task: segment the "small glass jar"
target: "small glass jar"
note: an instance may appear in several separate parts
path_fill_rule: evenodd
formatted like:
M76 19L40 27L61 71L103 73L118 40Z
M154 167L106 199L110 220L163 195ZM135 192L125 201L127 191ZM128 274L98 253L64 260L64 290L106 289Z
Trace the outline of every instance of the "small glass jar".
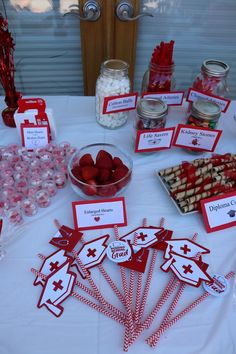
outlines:
M161 100L152 98L141 98L138 103L137 105L136 124L136 131L139 130L143 130L160 129L165 127L166 123L166 117L168 113L168 107L166 103Z
M206 100L197 100L193 102L190 113L188 116L186 124L198 127L201 127L209 129L216 129L218 124L219 119L221 114L221 109L219 105L214 102L213 102ZM188 151L194 154L201 154L204 152L190 149L185 149ZM196 147L200 144L197 138L193 138L192 144Z
M201 72L197 76L193 84L193 88L206 93L215 95L223 97L228 97L229 91L227 81L227 77L230 69L228 65L222 61L209 59L203 62L201 68Z
M142 93L147 92L166 92L173 91L175 87L174 68L174 64L169 65L167 66L163 66L152 63L149 63L149 68L145 73L143 77L142 84L142 90L141 88Z
M216 129L218 124L219 119L221 114L221 109L219 105L214 102L213 102L206 100L196 100L192 105L190 114L188 116L187 120L187 124L201 127L211 129Z
M128 70L129 66L125 61L115 59L111 59L104 62L101 67L101 71L100 75L97 80L96 85L96 118L98 123L103 126L107 128L114 129L119 127L123 125L127 122L129 111L117 112L118 113L103 114L104 98L106 97L117 96L130 93L130 81L128 75Z

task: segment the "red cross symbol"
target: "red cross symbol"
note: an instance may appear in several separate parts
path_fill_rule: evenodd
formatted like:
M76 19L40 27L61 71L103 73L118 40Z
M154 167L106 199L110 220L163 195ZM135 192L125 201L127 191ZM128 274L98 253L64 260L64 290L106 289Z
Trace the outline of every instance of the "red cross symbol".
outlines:
M180 250L183 250L184 254L186 254L192 250L189 248L188 247L186 244L182 247L180 247Z
M96 249L93 249L93 251L90 247L88 250L87 258L88 257L93 256L91 257L96 257L95 251L96 253Z
M55 291L59 290L58 289L62 290L63 288L64 287L60 284L62 284L62 280L57 281L59 282L54 281L53 284L55 287L52 289Z
M50 266L50 271L57 270L58 268L59 262L57 261L53 263L52 261L50 264L51 268Z
M192 268L191 270L192 266L190 265L186 266L184 265L181 267L185 270L184 271L185 274L190 273L192 274L193 272Z
M138 239L142 239L140 240L145 241L145 239L147 236L147 234L143 234L142 231L137 238Z

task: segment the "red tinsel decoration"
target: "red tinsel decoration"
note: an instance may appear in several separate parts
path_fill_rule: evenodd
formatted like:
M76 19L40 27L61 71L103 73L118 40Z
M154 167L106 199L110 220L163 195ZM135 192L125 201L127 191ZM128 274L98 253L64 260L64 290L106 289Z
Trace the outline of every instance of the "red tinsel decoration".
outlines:
M7 105L14 115L13 109L17 109L17 102L20 96L20 94L16 90L14 80L14 72L15 72L13 55L14 51L14 43L11 34L8 29L8 24L7 20L0 15L0 77L1 83L5 92L5 101ZM4 113L3 115L4 123L10 126L14 126L14 121L10 122L5 120Z

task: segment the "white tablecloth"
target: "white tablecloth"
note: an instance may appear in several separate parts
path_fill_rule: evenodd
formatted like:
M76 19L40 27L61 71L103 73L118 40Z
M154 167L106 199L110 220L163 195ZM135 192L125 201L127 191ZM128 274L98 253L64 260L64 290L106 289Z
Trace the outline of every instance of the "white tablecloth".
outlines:
M88 354L117 354L122 352L124 328L117 323L93 310L71 297L64 302L64 313L60 318L56 318L44 308L40 309L36 307L41 288L33 286L34 275L30 272L31 267L40 268L41 262L36 253L48 255L56 250L48 242L56 231L52 220L56 218L66 225L73 226L71 202L79 199L68 186L54 197L52 206L40 212L26 223L23 230L8 247L6 256L0 263L0 354L65 354L69 353ZM174 231L174 237L191 237L195 232L199 233L198 242L211 250L211 254L204 260L209 263L209 271L224 274L231 270L235 270L236 246L236 228L227 229L223 231L207 234L200 213L181 217L155 176L154 169L159 169L179 163L184 160L191 160L196 157L176 148L149 155L134 153L132 142L134 112L130 117L129 123L119 129L112 131L103 128L96 123L95 116L94 97L45 97L48 107L53 107L58 130L57 141L67 141L79 148L90 143L107 142L115 144L132 156L134 163L133 178L125 194L128 222L128 226L120 229L120 233L124 234L140 225L143 217L147 217L150 225L158 225L162 215L166 220L166 227ZM230 280L232 287L230 293L223 298L210 297L187 315L162 336L159 345L154 351L163 354L179 353L184 354L236 354L236 298L234 280ZM235 102L222 118L219 128L223 128L223 134L216 151L217 153L235 152L236 126L233 115L236 106ZM163 259L160 251L157 262L151 290L146 309L146 313L151 309L171 276L161 271L159 267ZM130 349L130 353L151 353L152 349L146 343L144 339L156 328L168 306L162 309L150 330L146 331ZM0 145L20 142L15 129L9 128L0 123ZM198 289L188 286L176 310L178 312L203 293L203 288ZM184 121L184 107L170 108L167 126L172 126ZM94 270L93 274L101 290L111 302L119 306L118 302L107 286L101 274ZM104 266L120 287L120 275L116 266L106 259ZM85 232L85 239L90 239L108 232L113 237L112 229ZM2 99L0 108L4 107Z

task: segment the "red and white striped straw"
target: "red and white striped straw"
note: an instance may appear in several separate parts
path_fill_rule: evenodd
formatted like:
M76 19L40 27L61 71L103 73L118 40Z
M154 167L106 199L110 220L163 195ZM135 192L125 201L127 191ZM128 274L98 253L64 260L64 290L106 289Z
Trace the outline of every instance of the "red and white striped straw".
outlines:
M75 255L74 256L82 270L82 271L86 277L86 281L87 279L96 296L100 303L106 308L108 308L113 311L116 315L121 316L123 316L123 313L118 309L114 306L109 303L103 296L101 292L98 288L93 280L91 275L90 274L84 266L82 262L78 256L75 250L71 252Z
M99 266L98 264L98 268L101 273L113 291L120 301L124 304L125 304L125 302L124 298L119 290L115 284L112 280L111 278L102 265L101 263ZM55 219L54 222L55 225L58 229L58 231L61 227L61 225L58 220ZM84 245L86 242L83 237L80 240Z
M162 322L157 330L150 336L146 339L147 343L150 345L155 337L158 337L158 336L162 327L168 322L172 315L178 303L178 302L182 295L187 284L185 283L181 283L180 281L180 287L169 308L166 313L166 314L163 319ZM194 233L193 238L192 236L192 241L196 242L198 235L198 233ZM199 254L197 254L195 258L197 259L199 256ZM154 334L158 333L157 334L157 335ZM159 337L160 338L160 335Z
M140 272L138 272L137 284L136 293L135 307L134 320L136 324L140 321L139 320L140 316L139 316L141 304L141 296L142 286L143 274ZM143 221L143 227L147 227L147 218L144 218Z
M132 338L134 334L134 325L132 315L131 306L131 302L129 297L129 293L127 284L125 271L124 267L120 267L121 277L124 294L126 303L126 312L127 310L126 322L124 340L123 351L128 351L130 337ZM119 240L119 237L118 228L116 224L114 227L115 240Z
M122 319L113 314L86 298L74 292L72 292L71 295L72 296L78 299L78 300L94 309L108 317L123 325L125 324L125 320ZM37 269L32 268L31 270L36 276L40 276L42 279L46 280L47 277L43 274L36 270Z
M156 261L158 253L158 251L154 249L149 269L147 276L146 283L144 288L144 292L142 297L140 309L139 313L139 317L138 321L140 321L142 318L147 300L151 284ZM165 220L166 219L162 217L160 220L160 227L164 227Z
M171 320L162 327L156 336L155 338L155 335L150 345L153 347L154 347L157 342L158 342L159 338L164 332L170 328L175 324L183 317L193 309L198 306L202 302L207 299L210 294L211 293L206 292L202 295L194 301L188 306L178 314ZM236 274L232 271L225 276L226 280L231 278Z
M92 290L87 287L82 283L77 280L75 281L75 285L79 287L82 290L92 297L99 301L99 299L93 290ZM122 312L118 310L117 315L118 316L123 320L127 319L126 318L126 315ZM107 308L112 311L114 310L114 309L113 305L112 305L107 302ZM43 260L47 259L46 258L45 256L39 253L38 256Z
M157 314L164 304L168 299L172 292L174 291L178 284L178 281L176 281L175 276L172 276L163 292L152 311L151 311L144 322L138 327L134 336L130 341L128 345L132 345L143 331L149 327L153 321Z

